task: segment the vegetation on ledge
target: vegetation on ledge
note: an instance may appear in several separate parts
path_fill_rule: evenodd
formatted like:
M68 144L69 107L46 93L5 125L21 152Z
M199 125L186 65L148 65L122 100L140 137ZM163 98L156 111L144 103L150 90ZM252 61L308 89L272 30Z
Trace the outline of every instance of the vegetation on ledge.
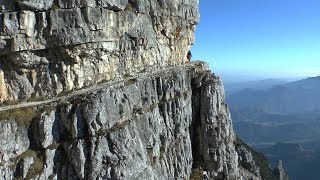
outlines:
M0 112L0 121L7 120L15 120L18 124L19 127L28 127L33 119L39 115L39 111L36 109L31 107L27 107L25 108L18 108L6 111Z
M274 175L269 163L265 156L261 153L254 150L249 146L246 144L237 136L236 139L235 143L236 147L237 145L245 147L247 150L251 152L253 159L256 163L260 170L260 174L263 180L264 179L270 180L274 180L278 179Z

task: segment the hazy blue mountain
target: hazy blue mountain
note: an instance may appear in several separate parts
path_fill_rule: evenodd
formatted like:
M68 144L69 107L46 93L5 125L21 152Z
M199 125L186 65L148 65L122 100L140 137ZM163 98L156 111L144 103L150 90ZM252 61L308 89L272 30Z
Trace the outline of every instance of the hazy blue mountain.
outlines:
M320 76L297 81L274 86L270 88L262 89L253 89L251 88L243 89L232 94L227 96L227 100L231 108L244 109L259 109L264 112L276 114L288 114L308 112L315 112L320 111Z
M260 109L248 108L244 110L244 108L240 108L240 109L232 107L231 110L232 118L234 122L241 121L263 122L270 123L274 123L278 124L285 123L299 122L302 120L307 119L302 115L304 114L298 115L277 114L267 113ZM308 119L308 120L312 120L317 119L317 115L312 116L310 115L309 114Z
M239 137L249 144L257 146L260 145L270 145L274 144L278 142L307 142L311 140L317 140L320 136L320 122L297 123L285 124L271 124L267 123L249 122L241 121L239 122L234 122L234 126L235 130Z
M227 102L230 108L235 130L239 137L259 151L263 152L273 165L280 159L283 160L284 166L289 175L291 180L298 180L302 179L315 180L319 179L318 167L320 166L320 76L303 79L292 82L288 82L277 84L266 84L256 85L245 84L236 88L231 86L231 90L236 90L231 94L227 92Z
M242 82L228 82L228 81L224 83L226 94L230 94L230 95L238 91L243 89L247 89L260 90L269 88L273 86L283 84L288 82L287 80L277 79L265 79L263 80L250 81Z
M237 108L231 107L231 112L232 118L234 122L240 121L244 121L249 122L247 121L258 122L262 122L271 124L274 123L279 125L283 124L294 123L314 121L319 121L320 123L320 111L304 112L300 113L288 114L277 114L264 112L264 111L260 109L244 108Z

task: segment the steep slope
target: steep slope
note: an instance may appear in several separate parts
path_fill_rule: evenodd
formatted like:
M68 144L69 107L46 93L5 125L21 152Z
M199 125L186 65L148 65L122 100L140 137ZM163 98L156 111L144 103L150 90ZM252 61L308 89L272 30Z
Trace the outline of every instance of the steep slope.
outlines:
M224 101L224 92L222 83L218 77L211 73L207 64L202 62L186 63L186 55L194 39L194 28L199 19L197 0L179 1L143 0L139 1L127 0L114 1L110 0L61 0L57 1L27 0L4 0L1 7L0 60L0 99L4 102L0 110L0 179L175 179L188 179L198 176L213 179L261 179L260 171L253 159L250 151L242 144L237 143L228 108Z

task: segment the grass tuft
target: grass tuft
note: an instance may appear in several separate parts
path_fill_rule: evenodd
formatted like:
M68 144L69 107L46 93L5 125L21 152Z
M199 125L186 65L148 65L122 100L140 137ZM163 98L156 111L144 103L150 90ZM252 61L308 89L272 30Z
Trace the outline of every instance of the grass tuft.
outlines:
M125 85L131 85L136 83L137 81L137 79L135 78L130 78L132 79L128 79L125 83Z
M39 115L39 111L35 109L30 107L25 107L27 108L18 108L6 111L0 112L0 121L9 120L15 120L17 123L19 127L29 127L30 124L33 119Z
M204 171L198 168L197 169L193 169L192 172L191 177L190 175L190 180L203 180L203 175Z
M16 162L26 158L27 157L32 157L34 161L34 162L30 167L27 174L26 179L32 179L37 175L41 174L44 170L44 162L43 155L39 152L34 151L36 150L29 149L17 157L10 160L13 162ZM16 168L16 164L11 168L15 168L14 169Z

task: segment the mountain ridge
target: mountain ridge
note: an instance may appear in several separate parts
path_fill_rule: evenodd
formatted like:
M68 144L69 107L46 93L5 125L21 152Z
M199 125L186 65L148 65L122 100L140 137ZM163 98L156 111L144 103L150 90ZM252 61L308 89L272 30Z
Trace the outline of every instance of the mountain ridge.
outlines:
M269 113L281 114L300 113L310 111L316 111L320 110L320 102L316 100L318 96L318 92L320 89L320 83L318 83L319 77L313 78L308 78L301 80L287 83L270 87L262 90L256 89L247 89L241 90L237 92L227 96L228 103L235 108L255 108L260 109ZM300 102L298 104L294 102Z

